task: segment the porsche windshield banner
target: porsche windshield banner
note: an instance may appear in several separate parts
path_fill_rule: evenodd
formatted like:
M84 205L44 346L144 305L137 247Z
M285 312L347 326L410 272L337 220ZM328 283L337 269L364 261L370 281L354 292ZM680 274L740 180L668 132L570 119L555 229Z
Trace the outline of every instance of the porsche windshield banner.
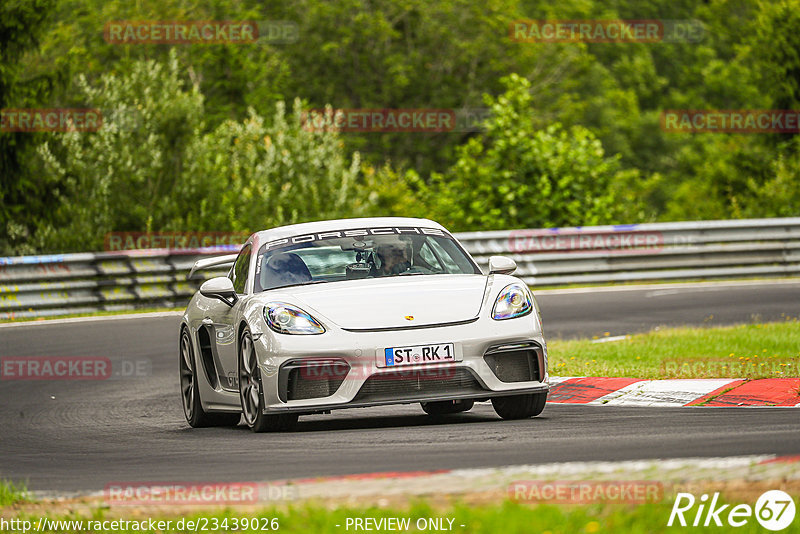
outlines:
M376 228L350 229L346 230L306 234L276 240L268 242L263 245L263 250L268 250L305 243L312 243L325 240L347 238L358 238L376 236L399 235L425 235L452 238L447 232L441 229L417 227L380 227Z

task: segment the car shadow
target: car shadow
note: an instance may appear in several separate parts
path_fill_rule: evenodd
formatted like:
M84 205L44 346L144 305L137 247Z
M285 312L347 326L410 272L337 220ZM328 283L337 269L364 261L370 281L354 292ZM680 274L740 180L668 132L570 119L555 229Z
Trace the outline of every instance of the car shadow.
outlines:
M488 415L468 413L432 416L427 414L389 415L373 415L338 417L322 416L313 416L301 417L294 431L299 432L311 432L345 430L364 430L409 427L456 425L497 422L502 421L498 418Z
M474 410L462 413L442 415L431 415L423 413L380 413L379 408L367 408L371 413L356 414L360 409L335 411L331 414L301 415L297 424L291 431L279 432L265 432L264 436L286 435L317 432L373 430L399 428L406 428L458 426L495 423L505 425L510 425L522 422L544 421L549 419L546 413L531 419L515 421L504 421L490 410ZM250 433L250 429L242 422L238 426L225 429ZM196 430L188 428L185 430Z

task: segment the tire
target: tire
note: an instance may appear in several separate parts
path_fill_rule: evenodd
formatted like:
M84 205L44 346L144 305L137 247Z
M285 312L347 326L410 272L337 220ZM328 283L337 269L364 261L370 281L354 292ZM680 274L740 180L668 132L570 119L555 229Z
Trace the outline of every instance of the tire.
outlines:
M474 400L468 399L463 399L463 400L424 402L420 403L422 408L428 415L443 415L452 414L469 411L474 405Z
M509 420L530 418L538 415L544 410L548 392L520 395L497 397L491 399L494 410L502 419Z
M184 414L189 425L194 428L221 426L237 426L241 417L239 413L214 413L208 412L203 409L199 393L196 366L196 361L194 357L191 340L187 328L182 328L179 346L179 361L181 395Z
M271 415L263 414L264 402L261 378L254 345L250 332L247 328L242 332L239 345L238 368L240 400L242 407L242 413L245 424L255 432L259 433L264 432L288 431L293 429L298 419L298 414L294 413Z

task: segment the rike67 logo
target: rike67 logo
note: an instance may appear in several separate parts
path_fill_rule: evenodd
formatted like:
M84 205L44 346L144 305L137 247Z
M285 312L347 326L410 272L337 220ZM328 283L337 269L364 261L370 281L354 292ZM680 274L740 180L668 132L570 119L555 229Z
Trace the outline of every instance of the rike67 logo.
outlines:
M692 493L678 493L668 521L667 526L679 525L684 526L722 526L726 524L732 527L741 527L748 523L753 516L762 527L771 531L780 531L792 524L796 513L796 506L791 496L781 490L771 490L762 494L757 500L754 508L746 504L740 504L733 506L729 504L718 504L719 493L714 493L710 501L708 494L703 494L698 500Z

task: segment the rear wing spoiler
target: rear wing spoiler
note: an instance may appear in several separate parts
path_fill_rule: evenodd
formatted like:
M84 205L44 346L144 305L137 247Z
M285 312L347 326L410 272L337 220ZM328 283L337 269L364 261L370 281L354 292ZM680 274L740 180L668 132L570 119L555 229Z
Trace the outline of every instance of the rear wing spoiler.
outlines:
M187 279L191 279L195 272L213 267L225 266L229 266L233 264L238 256L238 254L231 254L203 259L196 261L194 265L187 276Z

